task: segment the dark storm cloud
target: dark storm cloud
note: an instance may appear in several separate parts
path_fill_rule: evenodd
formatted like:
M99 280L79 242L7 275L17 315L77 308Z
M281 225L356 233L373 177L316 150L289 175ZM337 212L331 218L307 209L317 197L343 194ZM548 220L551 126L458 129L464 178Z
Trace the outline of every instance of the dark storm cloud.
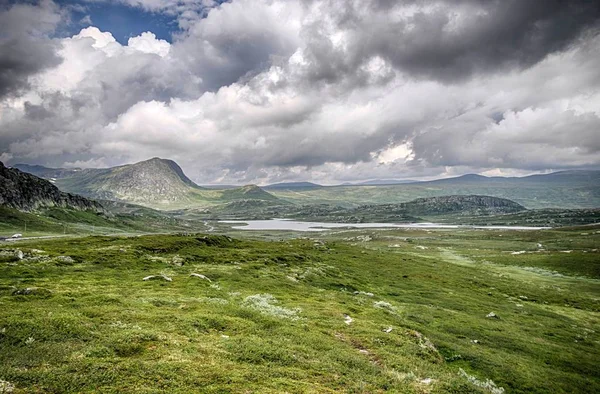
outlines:
M460 81L475 75L516 68L523 69L535 64L550 54L567 48L585 33L597 34L600 20L600 2L585 0L564 1L560 0L443 0L403 2L381 1L364 2L331 0L329 4L329 15L306 25L303 33L307 38L306 56L313 66L306 74L314 81L337 82L356 72L376 55L389 62L398 70L420 79L433 79L448 83ZM345 33L345 45L336 47L330 40L331 24Z
M28 78L47 68L55 66L61 62L61 58L56 54L57 48L56 44L45 35L53 30L62 17L54 4L49 2L42 2L40 6L24 5L17 4L10 6L8 4L3 7L0 2L0 98L9 95L15 95L28 86Z

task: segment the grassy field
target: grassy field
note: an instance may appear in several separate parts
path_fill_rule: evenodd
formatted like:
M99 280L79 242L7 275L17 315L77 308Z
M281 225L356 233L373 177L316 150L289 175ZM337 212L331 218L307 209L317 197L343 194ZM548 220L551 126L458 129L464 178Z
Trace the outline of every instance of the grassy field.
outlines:
M597 368L600 357L600 226L561 230L535 231L457 230L358 230L317 233L299 239L291 232L232 232L233 238L222 235L156 235L136 237L88 237L6 243L0 249L0 386L17 393L41 392L138 393L317 393L338 392L361 393L394 392L421 393L600 393L600 373Z
M162 233L167 232L190 232L205 231L209 228L202 221L181 219L165 213L142 207L128 208L120 208L110 207L111 211L105 215L90 211L82 211L60 208L48 208L33 212L24 212L14 209L0 206L0 236L9 237L13 234L19 233L24 237L71 235L81 236L86 235Z

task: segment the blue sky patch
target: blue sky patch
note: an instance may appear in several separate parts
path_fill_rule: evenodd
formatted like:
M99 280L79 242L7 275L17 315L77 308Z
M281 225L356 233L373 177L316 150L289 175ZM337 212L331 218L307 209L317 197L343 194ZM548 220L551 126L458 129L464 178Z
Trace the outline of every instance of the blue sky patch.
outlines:
M153 32L158 39L162 39L172 42L172 33L179 31L176 17L159 13L148 12L138 7L133 7L112 2L98 2L92 3L69 0L59 0L55 2L64 6L71 6L71 24L64 26L60 34L66 36L71 36L78 33L81 29L86 27L90 24L82 20L88 15L91 19L91 25L98 27L102 31L109 31L120 44L127 44L128 39L147 31Z

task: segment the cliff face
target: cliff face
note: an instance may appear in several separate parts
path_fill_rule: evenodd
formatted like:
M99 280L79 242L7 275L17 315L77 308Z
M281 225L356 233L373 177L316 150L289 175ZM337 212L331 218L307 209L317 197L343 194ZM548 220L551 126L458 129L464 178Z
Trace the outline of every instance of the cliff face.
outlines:
M50 182L30 174L22 172L17 169L4 167L4 163L0 162L0 205L6 206L24 211L32 211L39 208L54 207L68 208L78 210L91 210L99 212L104 211L103 207L99 203L87 199L83 197L62 192Z

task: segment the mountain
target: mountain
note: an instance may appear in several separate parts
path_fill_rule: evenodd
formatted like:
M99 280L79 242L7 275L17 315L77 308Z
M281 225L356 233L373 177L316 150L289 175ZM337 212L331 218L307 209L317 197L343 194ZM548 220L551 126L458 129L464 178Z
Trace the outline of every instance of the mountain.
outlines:
M20 164L16 164L11 167L21 170L20 171L35 175L35 176L46 179L53 180L70 176L80 171L80 168L74 168L70 169L66 168L50 168L39 165Z
M157 158L153 158L142 162L105 169L87 169L70 174L63 178L57 178L55 182L57 186L63 190L98 199L116 200L142 204L150 204L154 203L169 204L186 202L191 199L190 193L194 190L201 189L184 174L182 170L174 161Z
M280 200L256 185L247 185L245 186L233 189L227 189L222 191L222 198L229 201L234 200L263 200L267 201Z
M562 171L546 174L539 174L518 178L511 178L523 181L534 182L545 182L568 183L572 183L576 182L581 183L600 183L600 171L590 170L569 170L567 171Z
M126 202L151 207L165 209L175 209L189 207L218 205L236 200L254 200L279 201L276 197L254 185L221 190L200 187L187 177L177 163L171 160L155 158L141 162L109 168L97 169L79 169L71 170L46 168L41 166L19 165L23 169L50 177L52 182L63 191L79 194L94 199Z
M393 204L411 201L417 198L458 195L484 195L510 199L530 209L553 208L567 209L592 208L600 207L600 171L573 170L522 177L490 177L474 174L469 174L457 177L412 183L389 185L365 186L345 185L308 189L300 193L285 189L271 190L273 195L300 205L313 204L332 204L350 207L367 204Z
M272 184L265 186L264 185L264 189L269 190L274 190L281 189L279 190L288 189L286 190L295 189L308 189L321 188L324 186L310 182L285 182L281 183Z
M445 178L420 182L428 184L438 184L442 183L451 184L474 183L544 183L579 184L583 183L596 184L600 184L600 171L596 170L570 170L568 171L562 171L545 174L537 174L521 177L498 177L500 176L491 177L475 174L467 174L457 177Z
M14 168L7 168L0 161L0 205L24 211L32 211L41 208L57 207L66 208L77 210L90 210L98 212L103 212L103 207L98 203L87 199L83 197L62 192L55 186L48 181L33 175L26 173Z
M357 183L352 184L354 185L361 186L366 186L387 185L392 185L401 184L416 183L421 181L414 180L410 180L388 179L375 179L373 180L365 181Z

